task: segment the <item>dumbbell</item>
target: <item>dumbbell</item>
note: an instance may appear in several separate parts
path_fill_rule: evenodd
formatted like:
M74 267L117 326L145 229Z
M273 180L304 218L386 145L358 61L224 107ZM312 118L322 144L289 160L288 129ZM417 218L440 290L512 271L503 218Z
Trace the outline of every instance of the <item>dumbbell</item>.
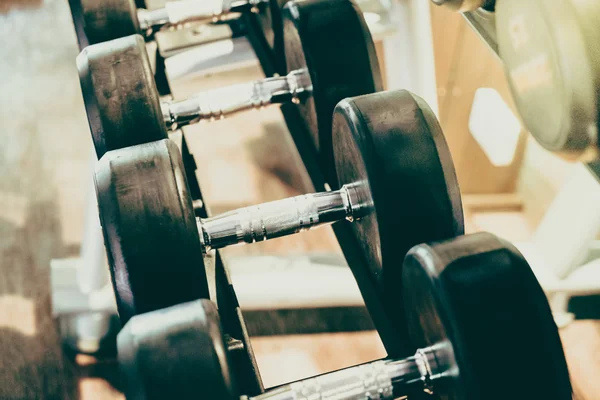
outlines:
M244 110L294 102L301 121L320 155L324 176L330 180L334 180L331 137L331 115L336 104L344 98L370 93L381 90L382 80L373 43L362 14L351 0L311 0L290 2L283 10L283 22L286 33L286 62L289 73L285 75L200 93L186 100L160 103L143 39L135 35L91 46L83 50L77 60L84 101L96 151L99 159L106 151L166 138L168 130L199 121L217 119Z
M419 245L411 249L404 260L402 278L391 282L405 298L404 304L395 304L399 312L406 312L414 351L411 356L401 358L391 357L284 385L255 396L240 397L249 400L330 399L349 400L409 398L467 400L529 400L534 399L571 400L572 392L568 370L558 331L545 296L527 262L512 245L487 232ZM200 300L137 316L128 323L118 337L119 363L125 378L125 394L128 399L203 398L236 399L240 398L230 373L231 366L213 302Z
M97 165L95 179L101 221L121 320L124 324L134 315L207 296L202 255L208 251L239 243L253 243L303 231L319 226L339 222L334 229L375 323L389 352L403 354L408 341L397 340L407 335L403 313L396 311L396 304L403 302L395 288L387 286L388 279L398 276L405 253L417 243L454 237L464 232L462 209L458 185L450 154L435 115L423 100L406 91L391 91L356 97L339 102L333 115L333 139L336 171L342 189L305 195L240 209L205 219L195 219L178 150L168 139L107 152Z
M600 3L592 1L557 0L552 2L530 1L497 0L496 11L496 21L499 51L506 68L506 74L517 106L527 128L542 146L552 151L580 153L590 146L597 147L598 143L600 79L600 50L597 45L600 39L600 31L596 25L600 15Z
M80 50L92 44L98 43L133 34L141 34L148 40L152 40L156 32L165 29L184 26L189 23L200 23L231 22L239 18L240 14L246 17L246 22L256 28L265 46L272 54L273 62L277 65L281 56L283 45L282 29L280 11L286 0L179 0L167 2L163 8L151 10L139 8L135 0L69 0Z
M550 151L563 152L578 155L590 147L596 149L598 145L600 80L600 51L597 44L600 39L600 31L595 24L600 17L600 6L599 2L570 0L542 1L497 0L493 2L498 52L505 66L506 74L512 94L525 126L542 146Z

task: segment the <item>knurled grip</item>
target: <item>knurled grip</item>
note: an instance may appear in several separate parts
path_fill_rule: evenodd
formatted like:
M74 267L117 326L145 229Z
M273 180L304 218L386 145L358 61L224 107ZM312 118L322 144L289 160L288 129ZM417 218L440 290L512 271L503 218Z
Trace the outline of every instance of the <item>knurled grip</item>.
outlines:
M170 129L175 129L202 120L220 119L238 112L254 109L259 109L272 104L279 104L291 101L298 101L311 91L310 78L304 70L294 72L282 77L268 78L261 80L219 88L202 92L182 101L163 104L163 113L165 121Z
M287 385L251 399L270 400L368 400L384 400L393 399L393 390L392 379L384 361L378 361L372 363L350 368Z
M206 251L240 243L250 243L262 241L296 233L321 225L345 219L351 215L352 209L347 191L343 189L338 191L303 195L239 209L216 216L212 218L198 219L198 224L201 240Z
M239 243L250 243L267 240L292 234L326 224L330 224L345 219L351 221L364 215L370 209L368 204L360 204L356 193L360 190L360 186L355 184L344 185L340 190L303 195L239 209L209 218L198 218L197 223L204 252Z

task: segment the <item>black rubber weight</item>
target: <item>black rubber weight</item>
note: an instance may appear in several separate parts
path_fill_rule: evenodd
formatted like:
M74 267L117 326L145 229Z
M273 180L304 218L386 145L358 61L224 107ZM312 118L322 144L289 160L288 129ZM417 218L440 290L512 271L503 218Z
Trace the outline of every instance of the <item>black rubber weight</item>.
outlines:
M124 324L134 315L201 298L208 298L208 289L198 231L180 154L176 145L168 139L109 152L97 164L95 179L100 217L103 229L119 314Z
M69 0L69 4L70 8L75 31L80 51L90 45L89 40L85 32L85 23L83 14L82 9L82 5L80 0Z
M83 22L83 28L89 44L95 44L130 35L140 33L139 22L137 16L137 8L134 0L70 0L80 2L81 19Z
M397 358L412 353L402 309L402 292L398 290L404 258L409 249L420 243L451 238L464 233L464 222L459 188L451 157L441 129L432 111L423 100L407 91L391 91L371 94L341 101L336 108L333 119L333 140L336 168L340 185L359 183L365 192L363 201L371 201L374 209L366 216L357 221L336 227L336 233L351 237L341 242L350 266L356 276L367 305L389 354Z
M297 106L305 127L312 137L312 141L319 152L323 171L329 183L333 188L337 187L335 169L333 163L332 136L332 113L338 102L345 98L367 94L382 90L383 84L373 41L361 11L352 0L307 0L305 1L292 1L286 4L283 11L283 20L286 66L288 72L307 68L313 85L312 96Z
M84 101L91 133L98 158L100 158L108 151L167 138L167 132L162 113L157 89L144 41L138 34L87 47L77 58L77 64Z
M404 266L403 287L411 337L417 347L423 348L444 342L451 345L458 368L458 375L448 381L437 394L442 398L461 400L503 400L507 399L526 400L536 399L571 400L572 392L567 366L558 331L544 293L527 262L512 245L488 233L480 233L442 242L417 246L408 253Z
M131 319L118 336L118 351L120 368L125 378L125 392L127 399L189 399L198 397L198 393L203 393L199 398L230 400L236 399L234 387L227 357L227 351L220 324L216 307L210 300L198 300L137 316Z
M283 33L282 18L282 9L288 0L270 0L262 5L263 9L259 14L250 13L249 17L257 19L261 31L267 45L271 52L277 73L282 74L286 74L285 65Z

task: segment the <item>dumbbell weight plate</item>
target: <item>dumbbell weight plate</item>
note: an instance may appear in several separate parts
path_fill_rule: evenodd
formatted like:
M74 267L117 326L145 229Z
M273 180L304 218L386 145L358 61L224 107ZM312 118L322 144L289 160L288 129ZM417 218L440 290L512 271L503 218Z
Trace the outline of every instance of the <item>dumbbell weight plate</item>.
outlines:
M287 71L307 69L311 78L313 89L313 95L297 106L303 122L321 156L322 163L325 167L324 175L334 187L336 178L332 155L332 136L331 115L337 103L345 98L367 94L382 90L382 78L373 42L362 13L354 2L349 0L307 0L287 3L283 11L283 24L285 43L284 51Z
M559 335L544 293L526 261L513 246L491 234L481 233L427 245L419 245L410 251L404 264L402 290L404 294L406 310L412 341L420 348L443 343L451 348L458 370L450 373L443 387L444 393L436 392L442 398L452 400L487 400L571 399L571 387L566 363Z
M459 188L450 154L442 132L434 114L424 101L407 91L377 93L342 101L336 108L333 119L333 140L336 168L340 184L364 182L364 198L374 203L373 212L354 223L336 227L336 233L350 237L350 245L342 248L356 277L363 296L390 357L403 357L415 351L409 345L405 322L401 313L394 312L402 301L402 295L393 282L400 282L403 259L410 248L419 243L450 238L465 233Z
M208 287L196 221L179 151L175 144L168 139L130 148L126 148L107 153L98 163L95 178L99 210L120 319L124 324L134 315L201 298L208 298Z
M282 18L282 9L288 0L269 0L268 9L263 12L258 14L250 13L249 18L253 18L257 19L261 34L274 55L275 69L278 73L285 73L285 66L283 33Z
M137 7L135 1L131 0L69 0L71 11L81 51L90 44L101 43L116 38L130 35L140 33L140 28L137 13Z
M558 0L549 2L542 0L501 0L496 7L496 17L497 35L500 55L505 64L508 80L517 106L527 128L543 147L553 151L580 151L597 141L597 113L598 85L600 81L600 52L596 45L600 37L596 22L600 16L600 4L595 1Z
M127 399L184 399L199 398L233 400L236 392L227 358L228 353L221 330L217 309L213 303L208 300L198 300L136 316L123 329L118 336L118 351L120 368L126 379L125 392Z
M133 145L167 138L167 131L162 114L158 93L144 42L140 35L132 35L117 41L104 42L93 47L93 51L86 47L77 58L77 63L87 116L97 156L100 158L108 151Z

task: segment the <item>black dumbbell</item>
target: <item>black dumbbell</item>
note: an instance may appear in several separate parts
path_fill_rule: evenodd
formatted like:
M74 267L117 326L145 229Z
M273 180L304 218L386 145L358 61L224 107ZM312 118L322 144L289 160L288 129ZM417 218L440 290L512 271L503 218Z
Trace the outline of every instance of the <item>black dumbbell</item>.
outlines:
M283 47L282 27L280 12L286 0L179 0L167 2L163 8L149 10L139 7L134 0L69 0L80 50L90 45L134 34L140 34L150 41L158 30L183 26L189 23L199 23L232 22L242 14L247 18L246 23L256 28L264 44L269 50L271 59L278 66L280 61Z
M404 304L395 304L399 312L405 312L415 352L407 358L391 357L281 386L256 396L242 397L251 400L325 399L348 400L413 398L465 400L529 400L534 399L571 400L572 392L568 370L558 331L545 296L527 262L512 245L488 233L481 233L413 247L405 257L402 278L390 283L404 296ZM240 398L234 380L230 378L230 364L214 306L210 301L197 301L134 317L119 335L118 342L120 364L126 378L126 398L153 399L205 397L231 400Z
M267 105L294 102L308 133L320 154L325 177L331 180L336 178L333 169L331 134L331 115L336 104L344 98L375 92L382 89L382 81L373 42L362 14L351 0L312 0L288 3L285 8L283 19L286 35L286 62L289 73L287 75L201 93L186 100L167 103L160 102L143 40L135 35L88 47L80 55L77 61L84 100L96 151L99 158L107 151L166 138L167 130L201 120L217 119L241 110L263 107Z
M189 385L190 379L204 389L202 397L214 399L232 399L235 393L234 367L230 369L231 352L221 329L218 312L213 302L203 299L170 308L155 311L137 316L127 323L118 337L119 357L122 361L121 372L129 388L128 398L135 399L163 398L184 399L198 397L197 388ZM171 382L172 388L165 387L165 381ZM178 359L178 363L170 363L174 359Z
M365 301L390 353L401 354L406 352L399 337L407 337L404 317L393 305L402 300L395 288L387 286L387 278L399 275L405 253L413 246L426 240L439 240L460 235L464 230L460 194L451 158L443 134L435 116L423 100L405 91L377 93L345 100L336 107L333 117L333 138L336 168L342 189L296 197L240 209L206 219L195 220L177 148L168 139L109 152L99 161L95 176L100 215L121 319L124 323L136 314L203 297L204 276L202 254L212 249L243 242L251 243L291 234L338 221L348 221L335 227L342 249L357 280Z

